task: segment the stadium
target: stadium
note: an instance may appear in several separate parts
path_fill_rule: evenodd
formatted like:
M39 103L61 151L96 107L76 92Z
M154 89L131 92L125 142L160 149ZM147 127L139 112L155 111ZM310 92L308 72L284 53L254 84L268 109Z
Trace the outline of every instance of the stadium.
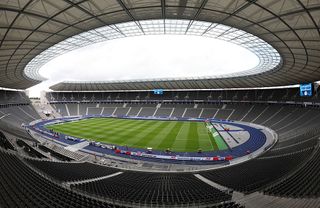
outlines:
M145 207L275 208L281 207L300 208L320 208L320 99L318 95L320 76L320 0L312 0L55 0L8 0L0 2L0 194L0 208L38 208ZM40 72L50 62L80 49L107 42L121 43L133 37L146 38L152 36L164 37L169 35L222 41L223 47L232 44L254 55L258 63L248 69L222 74L212 72L208 75L200 75L202 64L191 70L192 76L177 75L160 78L142 76L134 66L130 70L139 78L125 79L113 79L78 80L72 73L61 71L68 79L50 85L49 89L43 88L40 97L28 96L29 90L48 81ZM129 55L122 51L118 62L129 62L136 51L128 46ZM189 56L201 60L201 51L196 51L190 47ZM159 63L152 63L145 54L142 64L156 67ZM104 65L106 77L117 70ZM96 74L89 63L85 76ZM80 56L71 64L79 66L84 62ZM233 54L224 62L237 62ZM213 66L218 65L211 56L207 61ZM181 54L177 54L177 62L187 61L181 58ZM153 74L151 67L145 74ZM168 48L163 54L169 53L173 49Z

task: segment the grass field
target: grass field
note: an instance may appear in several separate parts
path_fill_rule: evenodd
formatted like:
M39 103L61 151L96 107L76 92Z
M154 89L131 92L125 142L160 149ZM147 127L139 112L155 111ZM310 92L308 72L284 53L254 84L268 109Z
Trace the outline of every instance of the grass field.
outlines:
M46 128L75 137L88 139L105 143L133 147L144 148L151 147L157 150L165 150L169 147L172 151L183 152L195 152L199 149L206 151L218 150L218 147L212 135L208 130L204 122L174 121L144 120L121 119L111 118L92 118L78 121L46 126Z

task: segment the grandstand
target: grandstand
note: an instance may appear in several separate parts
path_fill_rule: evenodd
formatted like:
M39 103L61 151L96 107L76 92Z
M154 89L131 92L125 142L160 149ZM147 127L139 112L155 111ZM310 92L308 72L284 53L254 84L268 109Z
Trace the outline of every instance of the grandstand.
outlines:
M318 89L320 78L320 1L282 0L229 0L163 0L159 1L145 0L138 1L130 0L79 1L59 0L26 1L14 0L0 3L0 121L0 207L9 208L39 207L43 208L88 207L155 207L268 208L288 207L293 208L320 208L320 98ZM38 99L31 100L25 90L45 80L39 72L40 68L54 58L68 52L96 43L134 36L155 34L193 35L201 37L218 39L239 45L255 54L259 60L258 65L252 69L230 74L203 77L126 80L67 81L56 83Z

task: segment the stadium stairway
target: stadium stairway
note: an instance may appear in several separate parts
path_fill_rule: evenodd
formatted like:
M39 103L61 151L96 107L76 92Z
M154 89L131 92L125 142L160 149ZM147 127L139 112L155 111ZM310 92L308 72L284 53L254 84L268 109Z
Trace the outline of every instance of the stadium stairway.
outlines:
M88 141L84 141L73 145L68 145L70 146L65 147L65 149L71 151L71 152L75 152L81 150L83 148L84 148L90 144Z
M54 109L52 105L50 105L46 97L43 98L44 100L42 104L34 103L31 104L38 113L42 119L58 118L62 116ZM46 112L50 112L50 116L49 117L44 113Z

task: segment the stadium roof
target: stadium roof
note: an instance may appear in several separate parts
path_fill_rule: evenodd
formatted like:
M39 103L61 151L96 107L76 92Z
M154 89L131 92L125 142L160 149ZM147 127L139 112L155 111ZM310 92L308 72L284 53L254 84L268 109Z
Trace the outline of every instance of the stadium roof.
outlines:
M140 32L144 31L140 20L171 19L179 19L188 20L185 29L186 34L198 21L212 22L207 26L208 30L215 25L225 25L243 30L256 36L269 43L281 56L282 62L273 69L254 75L243 75L235 77L186 80L171 80L118 82L88 83L60 83L51 88L57 90L96 90L172 88L214 88L276 86L295 84L301 82L311 82L320 80L320 2L316 0L265 0L261 1L247 0L196 0L192 1L182 0L101 0L57 0L53 1L47 0L37 1L18 0L14 1L3 1L0 6L0 86L9 88L24 89L40 82L37 70L31 70L32 76L26 76L24 70L28 63L39 54L52 46L73 36L87 31L109 25L112 30L120 34L125 32L114 25L132 21L136 27L127 27L128 30L139 28ZM68 50L68 48L59 48L55 50ZM43 64L40 59L39 63L31 64ZM77 42L71 42L71 46Z

